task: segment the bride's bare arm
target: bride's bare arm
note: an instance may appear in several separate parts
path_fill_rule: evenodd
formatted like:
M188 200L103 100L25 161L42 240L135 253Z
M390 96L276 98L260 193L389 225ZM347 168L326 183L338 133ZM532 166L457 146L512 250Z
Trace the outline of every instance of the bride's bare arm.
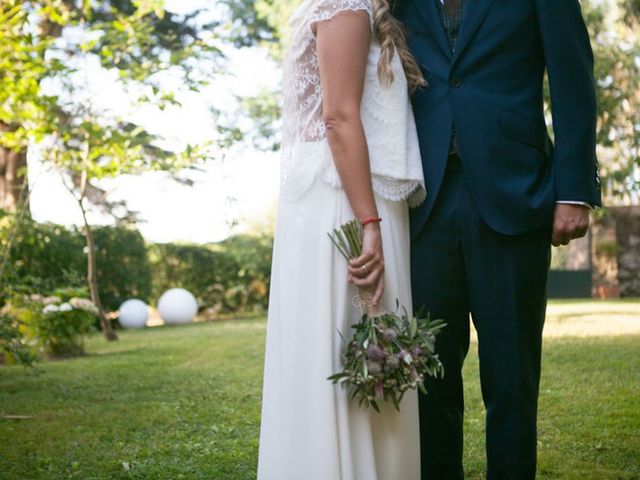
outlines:
M322 112L326 127L326 131L334 162L342 181L343 186L356 216L362 220L378 216L372 186L367 143L360 115L360 108L364 85L367 61L371 38L368 16L366 12L345 12L328 21L316 24L318 57L323 94Z
M361 221L378 216L372 185L367 142L360 115L360 110L371 38L369 18L366 12L345 12L329 20L315 25L320 73L323 95L322 111L331 152L344 189L354 213ZM373 300L376 305L382 296L384 285L384 264L380 228L377 223L370 223L365 228L362 256L350 263L350 279L359 287L376 291Z

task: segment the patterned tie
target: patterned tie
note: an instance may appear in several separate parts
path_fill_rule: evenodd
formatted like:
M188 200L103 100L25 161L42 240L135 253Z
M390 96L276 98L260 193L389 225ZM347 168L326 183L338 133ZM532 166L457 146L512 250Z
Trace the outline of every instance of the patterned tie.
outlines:
M456 13L460 5L460 0L444 0L444 4L447 11L450 16L454 16Z

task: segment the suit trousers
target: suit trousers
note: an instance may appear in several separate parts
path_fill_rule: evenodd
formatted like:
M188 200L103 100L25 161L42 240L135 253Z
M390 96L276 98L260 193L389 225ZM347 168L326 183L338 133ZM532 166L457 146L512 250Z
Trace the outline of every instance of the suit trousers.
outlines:
M537 405L539 389L542 335L546 306L546 291L551 252L551 226L514 237L497 233L484 222L473 198L462 163L456 155L450 155L445 177L429 219L413 240L411 259L414 309L424 307L431 312L433 318L443 318L448 326L438 338L436 347L445 368L445 378L426 380L427 395L419 394L422 480L457 480L463 478L463 417L464 408L462 367L470 345L470 314L477 332L482 396L486 409L487 480L526 480L535 478Z

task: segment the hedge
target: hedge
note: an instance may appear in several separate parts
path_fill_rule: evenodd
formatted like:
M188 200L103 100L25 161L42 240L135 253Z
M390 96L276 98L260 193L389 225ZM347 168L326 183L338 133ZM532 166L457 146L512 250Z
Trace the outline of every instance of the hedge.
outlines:
M17 227L15 217L6 214L0 220L0 255L8 249L8 264L3 281L37 293L47 294L64 287L81 287L86 284L87 260L84 236L78 229L50 223L39 223L24 218ZM124 298L135 296L147 302L151 291L151 274L146 256L146 248L143 238L137 230L120 226L106 226L93 229L97 249L96 260L102 301L107 310L116 310Z
M213 316L222 313L237 313L263 310L267 307L271 259L272 238L266 235L260 236L241 235L216 244L198 245L168 243L164 244L146 244L137 229L121 226L102 226L94 228L97 267L101 298L106 309L114 312L126 298L138 298L154 305L165 290L174 287L186 288L196 296L201 307ZM63 287L81 287L85 285L86 265L85 241L79 229L48 223L39 223L26 219L16 229L14 216L0 214L0 254L6 251L11 242L8 267L3 280L23 290L46 295Z

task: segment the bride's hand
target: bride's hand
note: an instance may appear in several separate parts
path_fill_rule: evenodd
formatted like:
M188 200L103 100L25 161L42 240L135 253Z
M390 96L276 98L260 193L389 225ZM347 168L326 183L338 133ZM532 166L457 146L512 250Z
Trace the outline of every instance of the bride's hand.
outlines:
M363 247L361 256L349 262L349 281L353 283L362 290L372 292L372 301L373 305L377 306L381 300L384 292L384 258L380 225L377 223L371 223L364 226L363 237Z

